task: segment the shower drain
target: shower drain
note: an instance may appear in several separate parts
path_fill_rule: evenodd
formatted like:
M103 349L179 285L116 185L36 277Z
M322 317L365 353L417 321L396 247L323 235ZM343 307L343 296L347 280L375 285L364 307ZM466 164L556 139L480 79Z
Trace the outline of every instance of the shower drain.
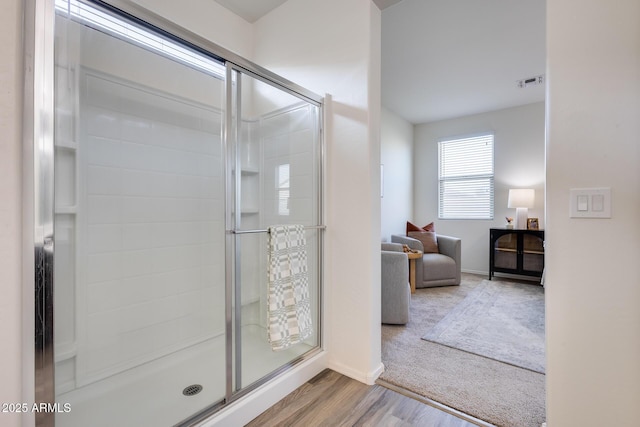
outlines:
M198 384L194 384L188 386L183 389L183 395L188 396L193 396L197 394L202 391L203 388L204 387Z

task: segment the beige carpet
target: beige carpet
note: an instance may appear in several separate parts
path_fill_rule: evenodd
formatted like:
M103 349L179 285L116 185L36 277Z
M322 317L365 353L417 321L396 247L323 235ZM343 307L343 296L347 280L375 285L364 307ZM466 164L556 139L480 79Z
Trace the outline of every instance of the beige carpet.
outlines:
M403 326L382 325L382 359L386 369L380 379L408 390L498 426L511 427L539 427L545 420L545 375L539 373L421 339L428 330L436 325L482 282L483 277L464 273L461 286L437 288L419 289L412 295L410 324Z
M462 350L541 373L545 373L545 359L544 290L542 286L493 280L483 280L435 326L431 327L422 339Z

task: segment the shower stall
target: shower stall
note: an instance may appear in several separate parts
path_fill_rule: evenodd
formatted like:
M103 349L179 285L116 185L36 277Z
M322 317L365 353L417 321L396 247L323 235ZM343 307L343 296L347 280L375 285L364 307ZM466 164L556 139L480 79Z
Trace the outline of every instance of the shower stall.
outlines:
M54 88L52 138L44 138L35 151L37 192L36 291L36 399L70 409L36 415L38 424L64 427L130 425L186 425L211 414L300 361L318 352L321 347L322 232L322 98L128 3L81 0L36 0L51 19L51 58L47 75ZM267 335L267 244L269 226L281 224L304 225L313 328L312 336L281 351L271 350Z

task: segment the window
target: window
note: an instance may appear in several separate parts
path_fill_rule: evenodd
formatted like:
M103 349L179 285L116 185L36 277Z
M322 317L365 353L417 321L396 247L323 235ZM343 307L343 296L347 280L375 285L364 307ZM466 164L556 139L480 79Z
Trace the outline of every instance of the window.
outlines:
M494 178L493 133L478 136L458 139L444 140L439 142L439 219L493 219L494 213Z
M290 212L289 202L290 192L290 164L282 164L277 167L276 176L276 187L278 195L278 214L284 216L288 216Z

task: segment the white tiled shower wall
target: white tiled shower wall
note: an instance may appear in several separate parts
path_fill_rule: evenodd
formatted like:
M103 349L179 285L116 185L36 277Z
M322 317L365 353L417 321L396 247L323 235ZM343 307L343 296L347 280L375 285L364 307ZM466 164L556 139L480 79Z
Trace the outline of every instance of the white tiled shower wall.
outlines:
M87 70L81 77L81 114L77 147L59 149L57 234L57 257L65 267L57 271L57 350L78 347L74 358L58 357L57 374L59 391L82 386L170 353L224 332L224 186L221 141L221 114L216 110ZM317 225L317 212L314 127L318 118L311 106L294 106L245 123L250 130L244 143L252 148L243 159L243 228L262 228L274 224L294 223ZM242 238L243 324L266 325L266 235L252 234ZM289 213L279 212L277 169L282 164L289 165ZM308 231L311 298L317 301L317 230Z
M317 200L314 179L317 175L314 148L315 150L314 117L311 106L304 105L265 116L260 123L260 135L264 151L263 178L264 187L263 191L265 204L264 221L269 224L302 224L308 226L317 225ZM284 214L279 209L278 184L278 170L281 165L288 165L289 175L289 188L288 213Z
M82 77L80 144L78 151L80 178L78 220L78 331L77 384L81 385L222 333L224 329L224 195L220 133L221 115L215 110L95 74L85 73Z
M286 95L285 100L296 102L293 105L244 121L240 151L243 172L241 184L242 192L242 219L241 229L260 229L279 224L290 224L317 225L316 155L317 144L315 107L298 103L293 97ZM248 305L243 308L243 323L260 325L266 328L267 262L266 256L267 234L255 234L241 235L242 279L242 302ZM317 230L309 230L307 234L308 246L310 287L313 301L317 301ZM288 165L289 175L289 197L286 203L289 213L283 214L279 209L279 198L278 167ZM259 259L259 268L255 267Z
M260 117L260 127L259 136L263 154L261 173L263 206L262 219L266 226L280 224L301 224L307 226L315 226L319 224L317 191L319 174L317 170L318 141L316 108L305 103L290 106ZM318 276L318 254L317 247L319 230L311 229L306 232L309 275L309 287L314 315L317 320ZM279 171L282 165L288 165L289 177L288 185L289 189L288 200L283 203L287 209L281 210ZM265 283L261 288L261 299L266 300L267 287ZM261 307L261 318L267 319L264 303ZM262 236L261 246L266 247L266 236ZM317 344L317 336L315 332L310 340ZM264 270L266 271L266 257L263 257Z

